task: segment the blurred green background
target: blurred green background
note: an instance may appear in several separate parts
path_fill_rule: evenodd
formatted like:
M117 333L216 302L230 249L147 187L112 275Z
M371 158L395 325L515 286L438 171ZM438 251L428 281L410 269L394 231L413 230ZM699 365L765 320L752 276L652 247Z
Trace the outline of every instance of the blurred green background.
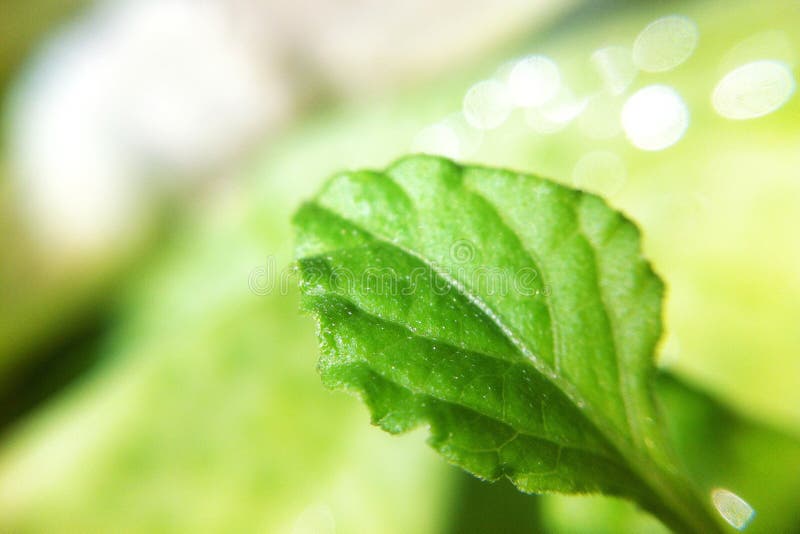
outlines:
M661 525L626 502L601 497L523 496L506 484L486 485L448 466L424 445L424 429L395 439L372 427L359 400L323 389L315 370L317 350L312 321L298 314L289 216L332 173L343 168L382 167L410 150L441 153L458 159L524 170L599 193L640 223L646 254L668 284L658 394L681 458L702 489L726 487L752 504L757 514L747 532L800 533L800 98L794 93L800 54L800 3L793 1L594 2L306 1L239 0L230 2L5 0L0 7L0 81L3 127L0 160L0 532L266 532L270 533L663 532Z

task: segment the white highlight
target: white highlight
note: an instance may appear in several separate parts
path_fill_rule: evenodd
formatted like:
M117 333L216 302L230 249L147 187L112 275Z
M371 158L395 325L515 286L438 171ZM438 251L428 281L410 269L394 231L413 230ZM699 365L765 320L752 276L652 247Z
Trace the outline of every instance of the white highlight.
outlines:
M631 143L642 150L655 151L664 149L674 144L682 138L689 124L689 112L681 96L672 87L661 85L653 85L644 88L633 94L625 103L622 110L621 119L623 130Z
M561 77L558 67L554 61L544 56L534 55L520 60L514 65L508 77L508 87L514 104L521 107L540 106L555 96L561 86Z
M720 80L712 94L712 102L715 109L720 115L728 119L741 120L757 118L776 111L786 103L795 92L796 82L789 67L780 61L762 60L745 64L731 71Z
M752 520L755 515L755 511L752 506L740 497L727 489L719 488L711 490L711 498L715 507L725 521L738 530L743 530Z
M145 224L152 195L185 187L211 169L235 157L246 142L256 139L267 124L276 124L286 116L292 96L276 75L280 67L259 54L258 50L231 30L228 11L220 4L176 0L168 1L106 2L55 36L24 74L12 93L9 130L9 160L23 215L36 240L49 256L81 257L121 246Z
M595 51L591 57L591 62L600 75L605 89L608 92L615 95L620 95L627 89L637 76L638 71L632 60L631 52L628 48L620 46L609 46Z
M483 130L495 129L503 124L508 118L512 109L512 105L509 93L505 85L495 80L484 80L472 86L466 94L463 100L463 113L468 123L474 127Z
M679 15L671 15L656 20L649 24L636 38L633 48L633 62L639 69L649 72L661 72L673 69L688 59L695 50L699 36L697 25L687 17Z

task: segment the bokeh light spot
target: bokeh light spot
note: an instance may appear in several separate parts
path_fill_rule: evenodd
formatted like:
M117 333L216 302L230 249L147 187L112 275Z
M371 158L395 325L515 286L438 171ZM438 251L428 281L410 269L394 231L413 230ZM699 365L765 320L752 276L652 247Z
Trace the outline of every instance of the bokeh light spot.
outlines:
M560 88L561 78L558 67L554 61L544 56L537 55L523 58L514 65L508 77L508 87L514 104L521 107L528 107L541 105L554 97Z
M782 61L762 60L745 64L731 71L722 78L712 93L712 102L716 111L725 118L738 120L751 119L763 116L775 111L785 104L795 92L796 82L790 69Z
M748 525L755 515L755 510L749 504L736 494L726 489L720 488L712 489L711 495L712 501L715 507L725 521L738 530L743 530Z
M689 124L689 115L688 108L679 94L672 87L661 85L652 85L638 91L628 98L623 107L621 117L622 126L629 141L635 146L643 150L654 151L661 150L673 145L682 138Z
M639 69L649 72L661 72L673 69L688 59L696 48L699 36L699 32L696 23L687 17L679 15L671 15L656 20L649 24L636 38L633 48L633 62Z

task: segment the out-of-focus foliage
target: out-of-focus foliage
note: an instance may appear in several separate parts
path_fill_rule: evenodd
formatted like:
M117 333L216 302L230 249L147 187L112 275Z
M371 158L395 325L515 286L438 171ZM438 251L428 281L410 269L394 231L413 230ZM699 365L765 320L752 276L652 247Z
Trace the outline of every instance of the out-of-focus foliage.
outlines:
M637 33L654 18L678 11L698 22L698 48L686 63L668 73L638 75L633 89L654 83L671 84L684 97L691 115L685 138L663 152L640 152L620 137L598 140L585 137L577 123L552 136L533 135L517 113L500 129L485 133L481 148L467 159L534 172L571 184L576 163L588 150L614 151L625 164L624 180L615 190L594 182L578 184L601 193L640 224L646 252L667 284L666 340L660 361L680 377L703 387L735 411L707 408L706 402L663 394L682 457L704 487L721 485L738 493L757 508L752 532L796 532L798 447L792 437L800 431L800 330L800 249L797 245L800 192L800 100L796 96L777 112L754 121L729 121L715 115L709 96L717 81L735 64L743 41L765 31L784 32L793 50L800 50L800 14L796 2L736 2L692 2L675 5L589 6L545 32L509 47L468 70L448 73L430 87L327 109L269 144L213 212L186 213L183 229L141 262L136 278L116 283L110 331L92 352L93 369L5 431L0 452L0 530L23 531L148 529L214 531L261 526L265 529L326 532L333 520L339 532L386 531L438 532L450 525L455 533L471 511L468 489L454 491L441 463L421 443L422 435L394 439L366 426L367 413L353 400L326 393L313 369L316 355L310 322L295 315L296 298L252 291L247 282L275 254L277 268L290 264L290 214L334 170L382 166L406 151L419 129L460 109L463 93L513 55L535 52L553 56L574 88L594 84L588 56L600 45L630 45ZM554 532L576 532L590 523L593 532L648 531L648 518L615 501L548 497L517 509L526 526L538 519ZM44 292L38 312L19 316L24 324L8 326L9 337L54 313L53 329L76 313L59 314ZM4 324L31 303L8 298L3 255ZM69 304L80 298L77 294L54 289ZM759 424L738 422L741 411ZM781 430L764 430L764 422Z
M754 507L758 514L747 532L800 532L800 510L797 506L797 497L800 493L800 477L795 476L800 468L800 439L797 432L785 433L763 423L743 418L696 388L688 387L668 374L660 378L658 390L667 415L671 433L679 454L698 483L708 491L716 487L733 488ZM709 443L719 444L710 448Z
M658 377L657 392L667 419L671 437L679 456L697 484L707 492L717 487L733 488L755 508L757 515L747 529L748 533L800 532L800 513L796 505L800 482L796 474L800 466L800 439L761 423L744 418L709 396L665 373ZM569 498L557 496L543 497L542 514L551 531L564 534L576 531L658 533L666 532L664 528L636 511L632 506L619 500L599 497Z
M283 310L298 303L294 290L261 297L248 289L249 272L263 263L262 246L272 238L234 224L204 232L204 239L176 238L175 248L142 276L120 330L106 340L101 350L106 354L102 368L83 377L61 400L7 442L1 462L0 505L3 529L26 531L107 531L112 525L127 532L166 528L177 531L260 530L270 532L319 531L315 525L334 522L343 531L380 528L386 531L430 531L441 499L441 468L427 450L383 443L379 431L367 427L349 399L337 398L310 380L316 360L313 331L306 321Z

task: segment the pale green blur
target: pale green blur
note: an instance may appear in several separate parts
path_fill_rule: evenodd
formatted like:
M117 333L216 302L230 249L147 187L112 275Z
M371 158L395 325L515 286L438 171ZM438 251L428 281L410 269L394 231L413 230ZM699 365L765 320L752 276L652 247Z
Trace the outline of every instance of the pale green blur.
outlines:
M41 334L35 318L66 309L64 323L104 292L111 292L111 326L95 347L97 363L76 380L7 428L0 449L0 532L444 532L459 522L458 477L424 444L425 430L397 438L373 429L359 400L324 390L315 372L316 344L311 319L300 315L293 283L264 295L252 282L263 267L290 268L292 240L289 219L299 202L313 194L326 177L340 168L380 167L409 150L419 130L460 110L464 92L510 59L529 53L546 54L556 61L574 90L587 94L600 86L588 58L599 46L629 45L649 21L676 12L692 18L700 28L697 49L685 63L667 73L640 73L626 94L654 83L672 85L687 103L691 121L683 139L661 152L645 152L631 146L623 135L601 141L585 137L576 123L553 135L533 135L518 110L500 129L489 131L469 161L521 169L572 184L575 165L587 151L613 151L624 163L625 175L612 191L603 183L574 184L599 191L642 226L646 253L668 285L663 366L749 418L779 429L763 439L760 428L740 431L734 419L695 445L678 446L686 461L727 450L729 479L718 481L753 504L758 514L747 532L771 532L800 527L796 506L800 450L789 436L800 436L800 155L800 96L760 120L733 121L719 117L711 106L711 90L737 60L728 53L746 38L768 30L783 30L800 58L800 9L795 2L736 1L583 8L551 27L420 86L361 101L330 106L307 116L264 145L239 174L242 184L221 207L188 209L168 235L144 246L129 270L101 269L84 287L61 281L51 301L36 295L42 311L2 339L10 345L22 328ZM598 497L547 497L536 505L547 532L663 532L661 526L624 503ZM710 425L716 414L691 425L685 421L703 408L673 398L678 437ZM705 491L725 469L703 471L701 463L692 468ZM3 302L4 319L33 303ZM758 59L739 49L744 61Z

